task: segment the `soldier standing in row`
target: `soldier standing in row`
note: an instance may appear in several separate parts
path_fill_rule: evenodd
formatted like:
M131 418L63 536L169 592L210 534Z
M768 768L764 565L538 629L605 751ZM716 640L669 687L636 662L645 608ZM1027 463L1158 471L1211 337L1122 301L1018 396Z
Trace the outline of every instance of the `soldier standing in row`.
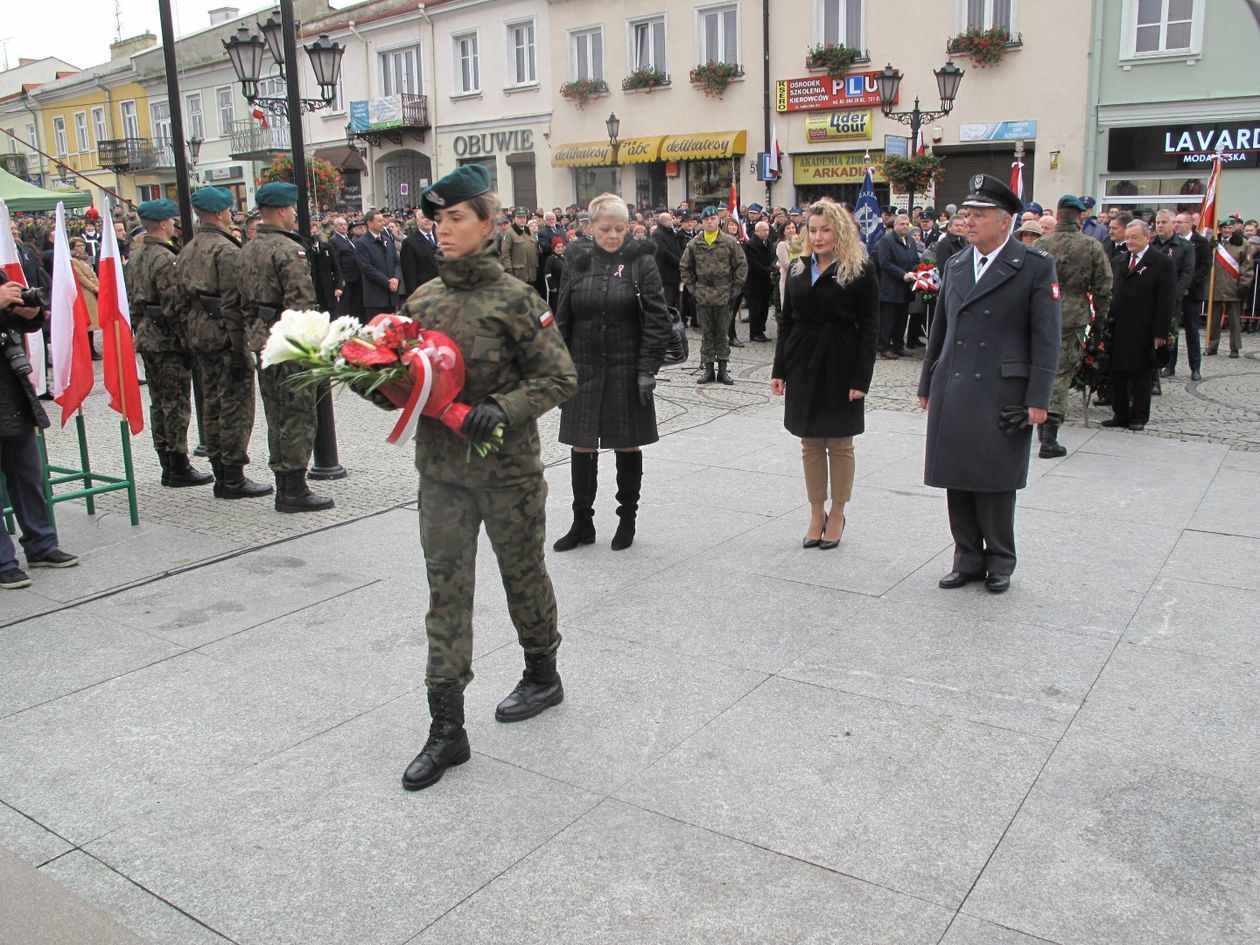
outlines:
M178 256L177 271L187 310L186 330L203 379L203 423L205 444L215 477L214 496L226 499L252 498L272 494L271 486L254 482L244 476L255 413L252 360L246 350L238 284L241 244L230 234L232 193L224 188L203 187L192 194L191 201L200 223L197 234Z
M1085 331L1090 321L1091 295L1096 322L1100 327L1108 317L1113 281L1110 261L1100 242L1084 234L1078 221L1087 208L1081 198L1066 194L1059 201L1057 207L1057 223L1054 233L1042 238L1035 245L1054 259L1059 284L1061 319L1061 342L1056 376L1047 418L1040 428L1039 458L1055 458L1067 455L1067 449L1057 442L1057 436L1065 414L1071 383L1083 357Z
M284 310L310 310L316 307L315 290L304 241L295 233L297 190L294 184L273 182L259 188L254 198L262 218L256 236L248 241L241 253L240 288L249 350L260 353L272 325ZM325 510L334 507L333 499L312 494L305 481L316 432L316 387L294 387L287 379L305 368L294 361L263 368L259 370L259 386L268 425L269 464L276 478L275 510L288 513Z
M125 274L130 311L134 320L134 343L142 358L150 396L150 428L162 470L161 484L170 487L200 486L212 482L214 477L192 468L188 458L187 435L191 417L191 375L193 360L185 336L186 306L176 273L175 220L179 210L173 201L164 199L147 201L135 208L146 232L142 244L132 252Z
M500 261L505 271L532 285L536 283L539 257L539 247L535 238L528 228L528 209L521 207L514 211L511 225L504 233L500 247Z
M729 336L733 321L732 302L741 294L748 269L748 263L740 244L731 236L720 231L719 210L709 206L701 214L703 232L686 244L680 264L681 281L695 299L697 317L702 333L700 359L704 370L697 383L706 384L716 381L729 386L735 383L728 370L730 346ZM717 373L713 368L716 359Z

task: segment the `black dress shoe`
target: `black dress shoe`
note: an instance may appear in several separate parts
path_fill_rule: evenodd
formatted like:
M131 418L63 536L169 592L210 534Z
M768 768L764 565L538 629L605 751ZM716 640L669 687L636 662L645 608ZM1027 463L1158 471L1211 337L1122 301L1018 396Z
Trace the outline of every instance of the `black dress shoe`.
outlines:
M750 341L755 342L768 342L772 340L763 333L758 333L750 336Z
M1127 426L1130 431L1139 432L1143 431L1145 428L1145 423L1132 423Z
M805 537L802 541L802 549L808 549L818 547L821 542L821 538L815 538Z
M1010 585L1010 575L990 573L985 580L985 586L988 591L992 593L1002 593L1008 590Z
M1129 426L1129 422L1115 417L1114 416L1105 420L1101 421L1099 425L1106 428L1125 428Z
M948 574L939 580L938 585L941 589L954 589L962 587L969 583L983 579L984 575L957 571L953 571Z
M731 337L729 340L730 347L739 348L744 348L744 343L737 337Z
M1191 380L1196 382L1202 380L1202 376L1200 370L1193 370L1191 373Z

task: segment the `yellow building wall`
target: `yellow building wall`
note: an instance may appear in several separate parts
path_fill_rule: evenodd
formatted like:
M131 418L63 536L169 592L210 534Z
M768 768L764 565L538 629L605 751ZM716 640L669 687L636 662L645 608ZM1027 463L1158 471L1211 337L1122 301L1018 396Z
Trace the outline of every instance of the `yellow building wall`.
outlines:
M116 182L113 170L99 167L98 159L98 141L92 113L94 108L104 108L106 112L105 140L125 138L121 104L132 99L135 103L138 137L147 139L151 134L150 109L146 90L136 82L126 82L115 85L91 86L79 94L52 102L37 103L42 148L56 160L113 190L117 182L119 195L134 200L137 180L146 174L120 173ZM75 113L83 113L87 124L87 151L79 151L75 122ZM64 120L67 150L59 155L55 126L57 117ZM102 204L103 193L79 180L78 188L93 190L93 204ZM51 175L56 175L56 163L46 171Z

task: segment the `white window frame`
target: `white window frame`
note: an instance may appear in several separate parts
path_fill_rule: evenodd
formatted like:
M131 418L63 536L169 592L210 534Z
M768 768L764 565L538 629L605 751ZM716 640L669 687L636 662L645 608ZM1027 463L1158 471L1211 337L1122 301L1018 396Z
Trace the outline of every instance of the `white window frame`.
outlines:
M140 135L140 127L136 100L125 100L120 103L120 113L123 133L122 137L126 139L138 139Z
M105 108L101 106L97 106L92 108L92 123L95 140L95 144L98 148L101 142L109 139L108 125Z
M973 29L987 30L993 27L995 6L1005 0L984 0L983 23L973 25L969 23L968 0L955 0L955 33L961 33ZM1009 0L1010 12L1010 22L1008 30L1012 37L1016 36L1018 32L1017 22L1019 0Z
M1126 64L1155 61L1173 61L1198 59L1202 56L1205 13L1206 5L1205 0L1192 0L1190 44L1188 48L1137 52L1137 19L1138 5L1137 0L1122 0L1119 61ZM1167 0L1163 0L1162 7L1164 14L1162 22L1167 23Z
M569 56L569 73L571 81L583 78L606 81L607 65L607 51L602 24L569 30L568 34ZM582 37L587 39L587 59L588 73L584 78L579 63L579 41ZM590 37L598 37L600 46L599 69L595 70L593 57L591 53L592 46L589 41Z
M200 91L185 94L184 109L187 119L185 131L189 139L196 137L203 140L207 139L203 96ZM194 101L197 105L194 111Z
M235 122L235 97L233 87L229 85L215 88L216 106L220 128L220 137L229 137ZM223 92L227 93L226 109L224 106Z
M55 116L52 121L54 134L54 141L56 154L60 157L68 155L68 142L66 125L64 116Z
M481 80L479 32L475 29L452 34L453 89L452 97L481 94Z
M27 142L30 147L33 148L37 147L37 128L35 123L29 122L26 125L26 132Z
M641 68L651 68L668 75L668 60L669 56L667 16L664 12L636 17L627 21L627 74L632 73ZM654 33L654 28L659 28L661 35L661 42L664 61L655 62L655 52L656 44L654 38L649 42L649 57L651 61L647 63L640 63L636 57L636 29L646 26Z
M411 44L382 50L378 54L378 78L382 96L405 94L424 94L423 63L423 53L420 44ZM405 61L409 53L412 58L412 69L408 70L414 77L415 88L406 88L396 87L398 70L394 66L396 61Z
M333 93L330 106L323 113L323 118L329 118L341 116L345 115L344 92L344 74L338 73L337 80L333 87Z
M263 98L287 98L287 83L276 76L267 76L259 79L257 83L257 96Z
M825 33L826 11L828 6L834 5L838 6L838 18L843 35L836 44L863 51L866 49L867 10L867 0L815 0L815 27L816 45L825 45L829 43ZM847 36L847 8L850 3L859 3L859 28L857 37Z
M709 61L743 65L740 54L742 49L742 19L739 2L725 2L696 8L696 35L697 63L705 63ZM733 58L727 49L718 50L722 55L711 55L711 51L706 48L704 21L706 16L728 10L733 10L735 14L735 48ZM725 31L721 30L719 36L724 37Z
M506 23L506 53L508 65L508 87L538 86L538 34L536 20L531 18ZM516 31L525 28L529 28L531 38L528 46L518 46L516 39ZM517 50L524 50L525 62L528 72L522 73L517 67Z
M91 145L86 111L74 112L76 153L86 153L91 150Z

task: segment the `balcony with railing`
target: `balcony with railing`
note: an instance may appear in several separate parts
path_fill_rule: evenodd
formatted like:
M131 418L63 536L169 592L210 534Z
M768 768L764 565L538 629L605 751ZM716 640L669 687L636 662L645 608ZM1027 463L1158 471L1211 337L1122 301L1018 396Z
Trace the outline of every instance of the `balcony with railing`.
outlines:
M245 119L233 122L230 131L230 157L234 160L271 160L277 152L287 152L291 150L290 136L287 122L278 122L265 127L253 119Z
M138 171L157 167L157 150L149 138L125 138L98 141L97 162L100 167L120 172Z
M424 143L426 131L431 127L427 106L427 96L415 94L404 93L371 100L359 100L350 102L350 123L347 129L348 136L362 139L375 146L380 146L383 140L389 140L401 146L404 134L410 134L420 142Z

